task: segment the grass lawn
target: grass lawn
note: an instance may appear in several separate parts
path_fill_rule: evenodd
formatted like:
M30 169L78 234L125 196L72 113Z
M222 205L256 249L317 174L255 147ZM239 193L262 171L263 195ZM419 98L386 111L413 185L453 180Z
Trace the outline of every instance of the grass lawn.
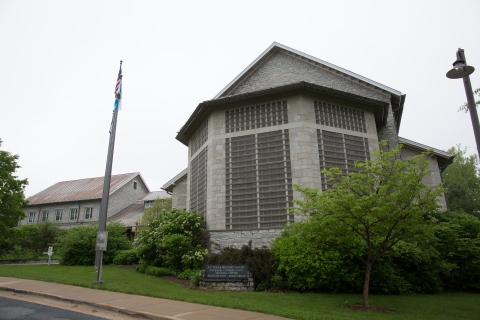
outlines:
M185 289L176 284L130 270L114 266L105 266L102 277L105 285L92 287L91 282L96 280L96 273L93 267L50 265L0 265L0 276L13 277L59 283L126 293L171 299L224 307L261 312L296 319L433 319L437 320L466 319L480 319L480 294L460 293L450 293L429 295L386 296L370 295L370 304L375 305L385 305L394 307L394 310L387 313L375 312L351 311L343 307L349 304L361 304L362 297L358 294L269 293L259 292L215 292Z

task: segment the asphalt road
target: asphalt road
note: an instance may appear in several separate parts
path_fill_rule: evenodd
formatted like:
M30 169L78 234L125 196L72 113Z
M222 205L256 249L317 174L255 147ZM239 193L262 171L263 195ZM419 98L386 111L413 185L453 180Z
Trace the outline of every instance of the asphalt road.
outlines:
M34 320L86 320L96 320L107 319L85 314L62 309L43 305L20 300L13 299L0 296L0 319L11 319Z

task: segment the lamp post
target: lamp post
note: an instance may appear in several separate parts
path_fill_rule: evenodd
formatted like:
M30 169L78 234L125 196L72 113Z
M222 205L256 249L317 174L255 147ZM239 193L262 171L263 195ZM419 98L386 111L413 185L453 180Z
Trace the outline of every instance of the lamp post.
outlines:
M456 79L463 78L464 85L467 98L469 112L470 112L471 119L477 147L477 151L480 159L480 128L478 115L475 102L472 88L469 76L471 74L475 71L475 68L466 64L465 54L463 49L459 48L456 54L457 60L453 64L454 68L447 72L446 76L450 79Z

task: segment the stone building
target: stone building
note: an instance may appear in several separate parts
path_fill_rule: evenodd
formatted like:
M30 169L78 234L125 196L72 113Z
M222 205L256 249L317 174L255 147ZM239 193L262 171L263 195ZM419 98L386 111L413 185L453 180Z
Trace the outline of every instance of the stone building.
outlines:
M19 224L37 224L46 221L50 221L57 224L62 227L69 227L99 220L99 213L104 181L104 177L92 178L59 182L40 192L28 198L29 204L23 207L26 217ZM139 172L111 176L110 191L107 216L108 218L140 199L151 192Z
M346 174L354 169L354 161L364 161L377 149L379 141L386 140L391 148L402 142L406 147L402 156L408 157L431 148L412 141L398 137L406 94L342 68L277 43L273 44L211 100L200 103L175 138L188 147L188 168L164 185L163 189L173 193L173 201L177 205L203 214L213 243L223 246L228 245L240 246L252 240L254 246L266 245L280 233L282 227L299 218L287 212L286 207L292 206L292 201L302 196L293 188L293 184L323 190L330 185L321 171L333 167L340 167ZM427 178L429 184L436 184L441 181L440 171L451 162L451 154L435 149L431 159L432 177Z

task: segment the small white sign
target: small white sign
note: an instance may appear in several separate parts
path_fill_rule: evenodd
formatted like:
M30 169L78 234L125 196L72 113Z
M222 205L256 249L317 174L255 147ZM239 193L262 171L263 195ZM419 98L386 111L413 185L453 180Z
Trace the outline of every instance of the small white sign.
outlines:
M107 247L108 232L106 231L100 231L97 233L96 244L96 250L99 251L106 251Z

